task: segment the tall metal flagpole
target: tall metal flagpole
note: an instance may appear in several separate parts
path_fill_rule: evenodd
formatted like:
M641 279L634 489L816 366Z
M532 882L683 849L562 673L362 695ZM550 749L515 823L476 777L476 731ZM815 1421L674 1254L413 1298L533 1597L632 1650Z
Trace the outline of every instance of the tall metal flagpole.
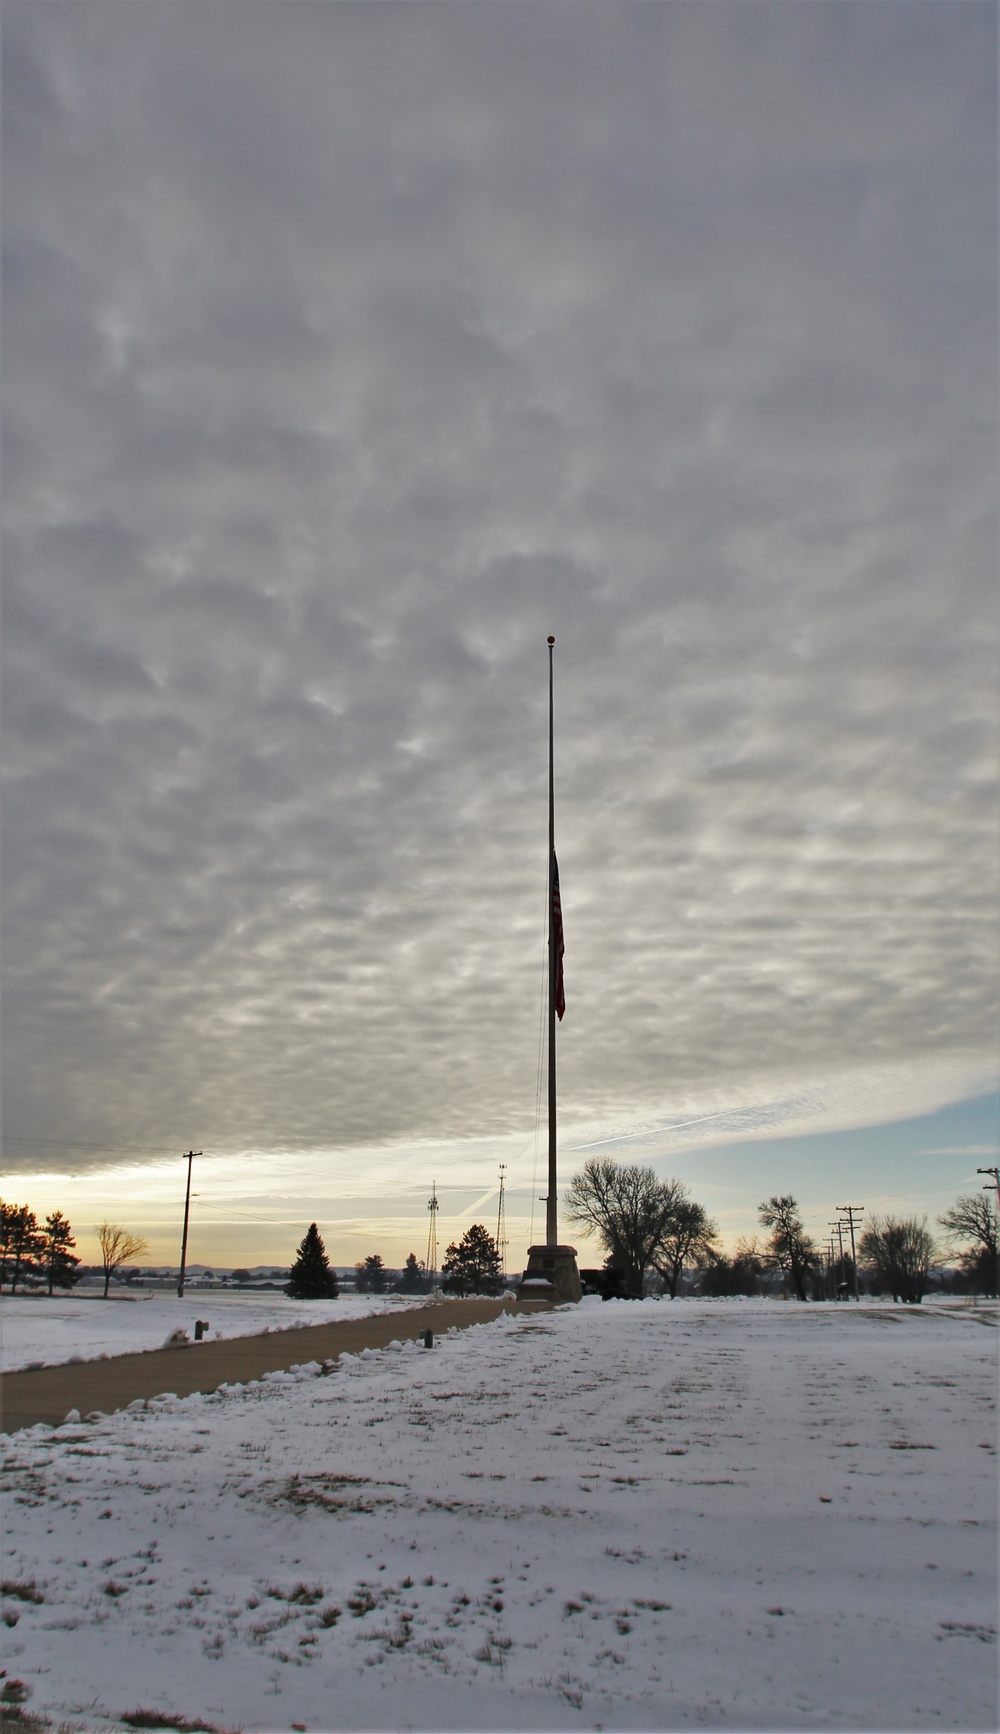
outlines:
M546 1207L546 1245L552 1249L558 1244L557 1221L557 1153L556 1022L556 993L559 962L554 917L556 886L555 882L556 866L554 835L554 734L553 657L554 637L549 635L549 822L548 913L549 975L548 1015L548 1175Z
M546 1198L546 1235L544 1243L528 1247L528 1260L520 1288L521 1298L547 1303L580 1301L582 1290L574 1246L558 1244L557 1209L558 1192L557 1161L556 1023L565 1011L562 959L564 947L559 877L554 840L554 761L553 636L549 636L549 807L548 918L547 923L549 954L548 988L548 1180Z

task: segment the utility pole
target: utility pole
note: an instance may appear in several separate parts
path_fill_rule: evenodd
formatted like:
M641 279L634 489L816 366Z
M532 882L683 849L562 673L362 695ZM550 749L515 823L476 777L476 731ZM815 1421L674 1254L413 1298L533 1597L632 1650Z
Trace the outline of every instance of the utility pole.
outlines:
M177 1293L179 1298L183 1298L184 1288L191 1191L192 1163L195 1156L201 1156L203 1152L190 1150L184 1157L188 1164L184 1214L179 1277Z
M977 1173L983 1174L984 1173L991 1175L997 1194L997 1205L998 1215L1000 1215L1000 1167L995 1166L991 1167L983 1167L977 1168ZM988 1183L983 1186L983 1190L990 1191L994 1188Z
M849 1221L852 1253L854 1300L859 1303L859 1288L857 1258L855 1243L854 1221L855 1215L859 1218L863 1213L863 1207L851 1206L835 1206Z
M837 1222L827 1224L836 1229L838 1237L839 1247L839 1272L836 1298L840 1299L839 1290L839 1285L843 1278L843 1262L844 1258L843 1237L842 1231L843 1225L842 1219L838 1219Z

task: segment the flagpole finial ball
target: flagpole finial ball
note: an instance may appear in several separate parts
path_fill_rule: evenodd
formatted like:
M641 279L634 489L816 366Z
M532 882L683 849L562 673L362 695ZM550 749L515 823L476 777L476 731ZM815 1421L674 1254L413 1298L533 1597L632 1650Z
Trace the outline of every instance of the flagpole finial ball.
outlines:
M550 635L547 640L547 642L550 646L554 645L555 641L555 637Z

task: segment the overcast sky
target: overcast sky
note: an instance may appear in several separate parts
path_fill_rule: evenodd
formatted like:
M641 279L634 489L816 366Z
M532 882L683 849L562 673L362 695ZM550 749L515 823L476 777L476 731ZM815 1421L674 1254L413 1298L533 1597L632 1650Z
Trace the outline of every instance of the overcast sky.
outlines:
M677 1167L674 1151L892 1123L983 1095L996 1074L995 820L996 12L980 3L361 3L6 0L3 49L4 391L5 1114L7 1193L81 1203L98 1192L131 1221L194 1145L223 1223L241 1173L270 1176L269 1203L238 1203L283 1241L317 1213L334 1243L344 1199L376 1221L411 1193L415 1239L434 1172L473 1210L506 1159L525 1212L532 1189L545 893L547 633L556 634L557 832L565 920L567 1010L558 1053L567 1176L582 1146ZM764 1168L748 1172L745 1207L775 1188Z

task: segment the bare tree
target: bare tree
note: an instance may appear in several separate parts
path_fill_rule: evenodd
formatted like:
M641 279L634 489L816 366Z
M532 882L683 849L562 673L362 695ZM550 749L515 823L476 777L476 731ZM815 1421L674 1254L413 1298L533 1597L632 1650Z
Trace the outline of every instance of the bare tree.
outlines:
M564 1197L564 1210L567 1220L579 1227L596 1233L615 1267L623 1271L630 1293L641 1296L644 1277L661 1247L685 1189L676 1181L661 1181L651 1168L618 1164L608 1158L588 1160L572 1182Z
M951 1208L938 1217L939 1224L945 1229L948 1242L957 1251L961 1265L978 1290L996 1297L998 1290L998 1243L1000 1239L1000 1221L992 1193L984 1189L981 1193L960 1196Z
M654 1256L655 1267L664 1280L671 1299L676 1298L677 1288L686 1263L704 1264L711 1256L718 1241L717 1226L702 1206L685 1195L686 1189L678 1182L679 1196Z
M119 1225L104 1222L96 1230L100 1246L104 1279L104 1298L108 1295L111 1276L134 1258L149 1250L145 1238L131 1234Z
M765 1251L766 1261L792 1278L799 1300L806 1301L806 1278L816 1259L816 1250L812 1238L805 1232L796 1201L792 1195L774 1195L757 1208L761 1225L772 1230Z
M859 1243L859 1257L873 1268L878 1284L892 1294L893 1300L919 1305L928 1286L928 1274L935 1260L934 1240L926 1228L926 1216L919 1220L915 1217L899 1219L889 1216L873 1216Z

